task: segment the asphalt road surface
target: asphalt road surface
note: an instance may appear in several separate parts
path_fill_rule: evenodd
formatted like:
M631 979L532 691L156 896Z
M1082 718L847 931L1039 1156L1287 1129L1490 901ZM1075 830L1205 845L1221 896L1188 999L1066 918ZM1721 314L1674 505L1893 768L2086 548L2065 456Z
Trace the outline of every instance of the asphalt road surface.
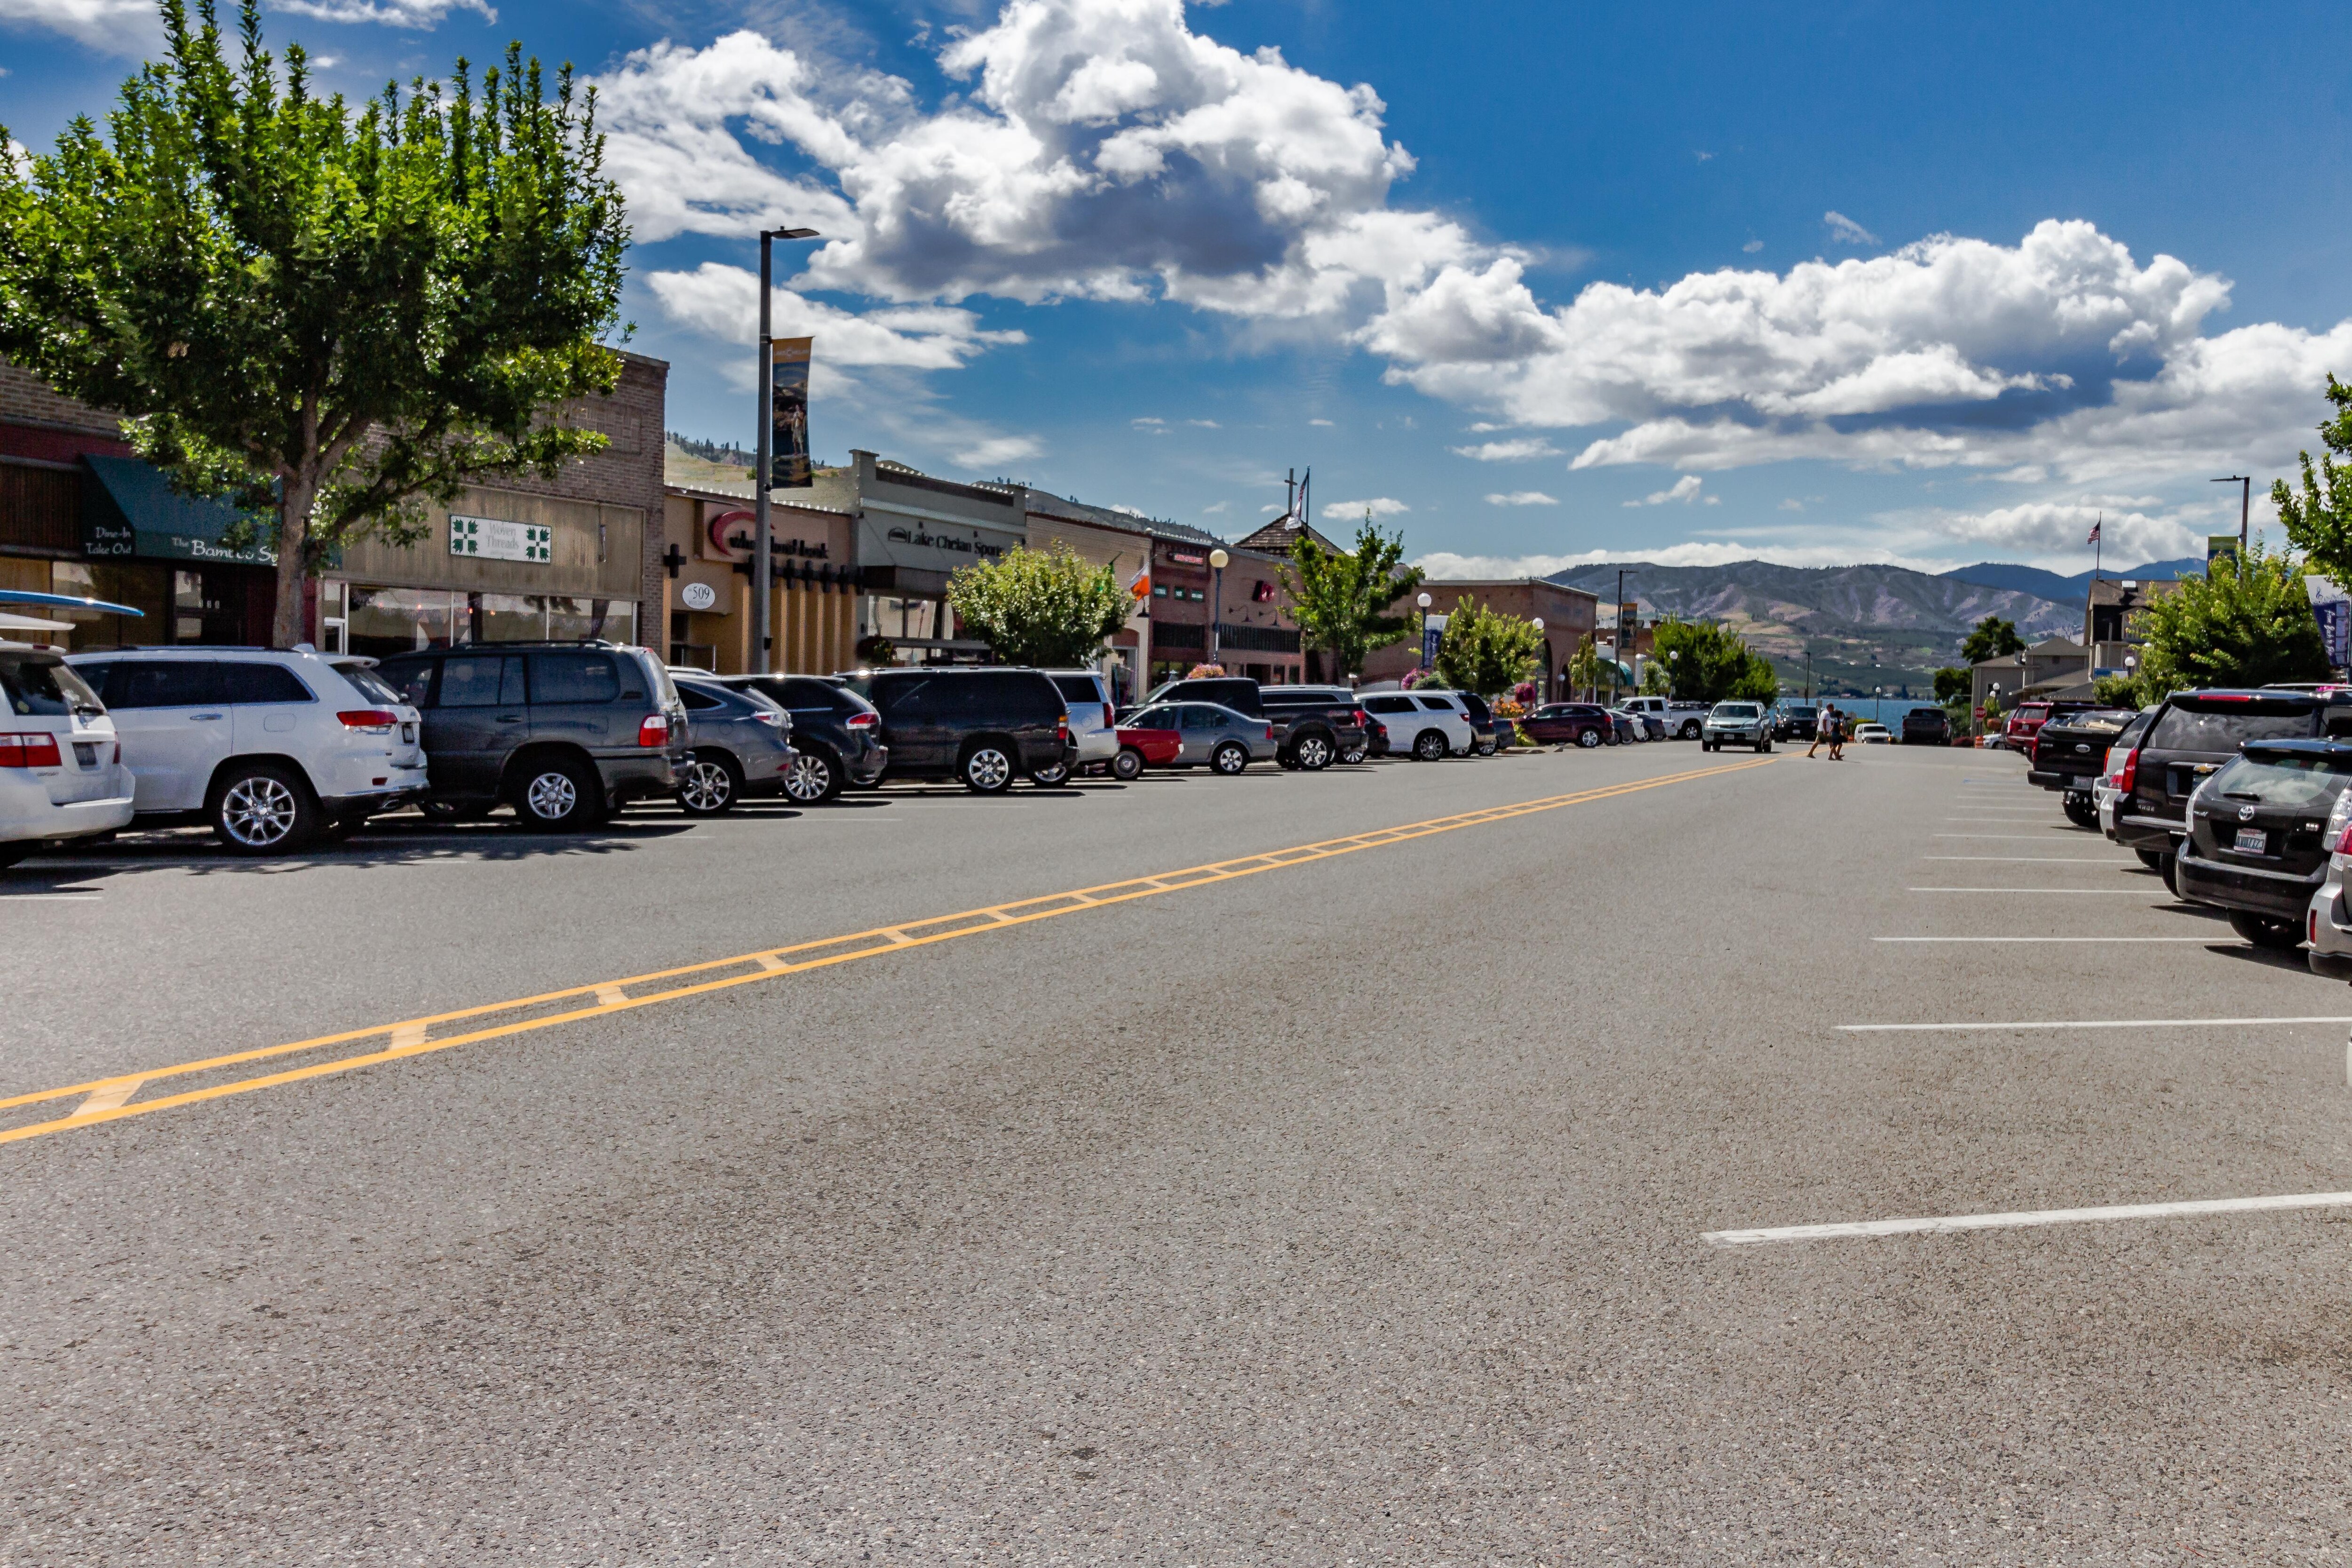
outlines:
M913 789L694 825L650 809L577 840L405 823L299 862L236 862L186 835L131 839L0 880L8 980L0 1038L0 1563L2143 1563L2340 1562L2352 1540L2352 1207L2074 1217L2052 1212L2352 1190L2346 988L2250 948L2026 785L2013 757L1855 747L1843 763L1658 746L1235 779L1164 776L988 800ZM1991 1215L2018 1221L1774 1239L1787 1228Z

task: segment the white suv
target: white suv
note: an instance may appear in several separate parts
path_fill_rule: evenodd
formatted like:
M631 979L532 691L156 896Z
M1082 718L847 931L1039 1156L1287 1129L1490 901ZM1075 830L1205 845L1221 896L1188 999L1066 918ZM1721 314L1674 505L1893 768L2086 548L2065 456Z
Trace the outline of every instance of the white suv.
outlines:
M203 647L139 649L71 656L69 663L100 695L112 718L135 784L135 815L143 823L205 822L233 852L268 854L297 847L320 832L339 834L356 829L368 816L422 796L426 787L425 758L419 741L419 713L359 658L322 655L306 646L291 652Z
M1375 693L1361 696L1363 709L1385 727L1390 752L1407 752L1418 760L1435 760L1453 755L1468 755L1477 744L1477 735L1457 696L1451 693L1416 690L1412 692Z
M1091 669L1044 671L1059 693L1067 709L1070 738L1076 747L1075 766L1079 771L1097 764L1108 764L1118 758L1120 748L1117 732L1116 715L1104 675ZM1058 770L1044 768L1032 775L1035 782L1048 785L1060 782L1072 768L1066 764Z
M0 868L13 863L45 841L78 838L119 830L132 819L131 777L121 762L121 747L113 725L94 694L57 652L0 642L0 700L7 710L0 718Z

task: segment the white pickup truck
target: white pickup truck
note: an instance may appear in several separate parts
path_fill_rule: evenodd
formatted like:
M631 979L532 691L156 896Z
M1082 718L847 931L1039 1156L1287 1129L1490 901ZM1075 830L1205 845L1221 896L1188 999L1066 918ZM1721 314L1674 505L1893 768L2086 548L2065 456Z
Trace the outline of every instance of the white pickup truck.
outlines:
M1661 695L1625 697L1619 706L1623 711L1643 716L1653 728L1666 737L1685 739L1698 739L1709 707L1706 704L1671 700Z

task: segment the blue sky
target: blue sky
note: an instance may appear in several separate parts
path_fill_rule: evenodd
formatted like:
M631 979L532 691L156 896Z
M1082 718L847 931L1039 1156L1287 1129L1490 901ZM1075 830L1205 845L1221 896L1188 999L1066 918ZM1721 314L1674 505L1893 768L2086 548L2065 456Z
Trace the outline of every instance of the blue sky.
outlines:
M671 361L671 424L711 438L748 436L756 228L807 223L831 242L784 268L780 318L817 337L814 433L821 456L863 445L944 474L1012 477L1238 535L1279 505L1285 470L1311 467L1327 527L1372 510L1440 570L1547 570L1585 558L2089 564L2088 523L2105 515L2110 563L2179 553L2235 522L2234 496L2209 476L2283 474L2321 415L2325 374L2352 375L2346 261L2347 107L2332 15L2315 6L1459 5L1281 0L701 5L308 0L269 14L272 38L301 37L348 92L495 51L509 37L600 77L613 154L640 234L627 302L638 349ZM41 147L73 112L100 110L153 33L140 0L0 0L0 122Z

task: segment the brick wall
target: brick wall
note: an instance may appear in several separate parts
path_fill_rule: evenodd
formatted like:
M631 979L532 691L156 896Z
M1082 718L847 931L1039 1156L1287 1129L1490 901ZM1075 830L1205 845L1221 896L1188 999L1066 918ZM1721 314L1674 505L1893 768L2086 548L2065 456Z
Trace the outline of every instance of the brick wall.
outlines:
M17 423L119 438L118 418L58 394L35 374L0 360L0 423Z

